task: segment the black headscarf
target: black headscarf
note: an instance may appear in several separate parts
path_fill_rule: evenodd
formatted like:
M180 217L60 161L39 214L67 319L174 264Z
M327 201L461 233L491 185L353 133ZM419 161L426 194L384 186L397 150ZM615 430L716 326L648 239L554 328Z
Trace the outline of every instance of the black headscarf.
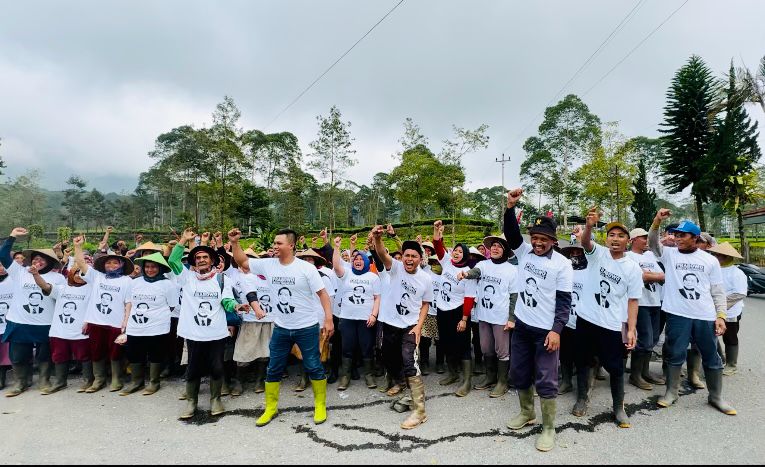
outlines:
M470 261L470 255L469 248L464 244L460 243L455 246L454 250L455 249L462 249L463 257L460 263L456 263L452 259L452 264L456 267L460 268L468 266Z

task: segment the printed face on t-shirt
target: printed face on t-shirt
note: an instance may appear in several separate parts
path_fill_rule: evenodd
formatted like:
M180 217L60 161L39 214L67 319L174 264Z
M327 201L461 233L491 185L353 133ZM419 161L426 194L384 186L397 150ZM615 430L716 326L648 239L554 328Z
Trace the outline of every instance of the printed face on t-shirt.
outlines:
M262 295L258 297L261 307L266 313L270 313L271 309L271 299L269 295Z
M29 295L28 300L29 298L29 305L33 307L39 307L43 299L43 295L38 292L34 292Z
M75 303L73 302L68 302L63 305L62 315L69 317L68 316L77 311L76 310L77 308Z
M102 293L100 297L101 303L101 305L106 307L110 306L113 300L113 298L111 294L107 293Z
M526 281L525 291L527 295L532 296L535 294L538 289L537 286L536 280L532 278L528 278Z
M402 304L407 300L409 300L410 296L408 293L403 293L400 300L399 304L396 307L398 313L405 316L409 314L410 310L404 305Z
M487 285L484 289L484 296L488 298L492 298L495 295L496 291L493 285Z
M9 308L9 304L5 302L0 302L0 324L4 324L6 323L5 318L8 312Z
M197 313L200 317L204 318L208 317L210 313L212 310L212 306L210 302L201 302L198 307L198 311Z
M280 304L285 305L289 305L292 294L289 288L285 287L282 287L278 292L278 299Z
M609 283L604 280L600 282L600 291L601 295L606 295L609 293L611 288Z
M357 286L353 289L354 295L353 293L354 297L359 298L364 294L365 290L363 286Z

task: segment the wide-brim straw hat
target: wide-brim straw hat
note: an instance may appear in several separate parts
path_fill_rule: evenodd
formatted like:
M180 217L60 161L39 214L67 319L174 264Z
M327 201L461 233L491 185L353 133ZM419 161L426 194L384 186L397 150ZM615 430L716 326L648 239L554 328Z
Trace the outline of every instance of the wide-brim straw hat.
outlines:
M723 242L708 249L707 252L726 256L738 259L743 259L743 256L728 242Z
M133 261L128 258L124 256L113 254L108 254L98 257L94 262L93 267L98 271L105 274L106 272L105 267L105 263L110 259L117 259L123 261L123 265L122 272L125 275L129 275L133 273L135 269Z
M149 241L144 243L136 248L135 252L146 251L163 252L164 250L162 246Z
M40 255L45 257L48 261L48 267L44 268L44 270L38 272L41 274L45 274L61 263L57 255L54 250L50 249L28 249L22 251L22 255L23 254L27 263L31 265L32 257L35 255Z
M483 239L483 244L486 249L490 249L493 243L498 242L502 245L505 251L509 251L509 245L504 234L497 236L488 236Z
M157 252L137 259L134 261L137 263L142 263L146 261L154 262L160 266L161 273L165 273L170 272L171 268L161 253Z
M309 257L314 259L314 264L320 267L322 266L326 266L327 263L324 257L314 250L312 249L308 249L301 252L297 253L297 258L304 259Z
M258 258L258 255L251 247L244 250L245 255L246 255L251 258Z
M220 263L221 259L217 251L211 247L207 246L200 245L195 247L189 252L187 262L191 266L195 266L195 258L196 254L203 251L209 254L212 261L212 268L216 267Z

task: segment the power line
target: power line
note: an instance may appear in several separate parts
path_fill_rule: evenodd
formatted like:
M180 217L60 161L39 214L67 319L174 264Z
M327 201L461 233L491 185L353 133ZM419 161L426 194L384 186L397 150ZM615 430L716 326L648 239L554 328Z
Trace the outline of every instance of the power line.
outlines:
M309 85L300 93L283 109L276 115L266 127L267 128L271 126L276 121L316 84L328 73L363 40L380 24L400 6L405 0L401 0L394 6L378 21L360 38Z
M550 100L545 107L549 107L560 95L581 73L605 47L626 25L636 14L638 10L642 7L646 0L638 0L631 10L627 13L611 32L565 84L561 88ZM520 139L523 135L544 112L544 110L542 110L530 120L528 124L522 129L516 137L503 151L507 150Z
M678 12L690 1L686 0L668 16L653 30L634 47L618 62L591 87L586 92L582 94L582 98L585 96L595 88L613 72L618 67L625 61L640 47L657 32Z

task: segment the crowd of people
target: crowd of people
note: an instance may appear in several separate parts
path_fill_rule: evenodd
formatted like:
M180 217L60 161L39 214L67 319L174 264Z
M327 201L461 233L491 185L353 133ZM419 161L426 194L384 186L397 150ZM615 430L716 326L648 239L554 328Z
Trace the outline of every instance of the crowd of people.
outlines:
M201 380L209 375L210 413L218 416L226 410L220 397L241 395L248 380L254 393L265 393L265 409L255 425L265 426L278 416L280 387L291 363L299 372L297 391L313 388L315 424L327 421L326 395L329 383L344 392L357 380L392 397L392 409L409 413L400 428L412 429L427 421L424 376L433 371L443 375L437 384L454 387L457 398L482 389L495 399L516 388L520 410L506 425L515 431L538 422L535 397L540 399L542 431L535 444L541 452L554 449L557 396L576 390L576 402L570 410L576 417L586 416L593 387L602 370L608 373L615 423L625 429L632 423L624 409L625 375L629 356L629 383L645 391L666 385L658 405L669 408L677 399L684 363L690 386L708 389L708 402L722 413L735 416L736 410L722 398L723 376L737 373L739 324L747 291L746 277L734 264L741 255L728 243L719 244L690 220L662 227L672 213L661 208L648 231L613 221L604 225L605 244L595 244L593 232L602 226L597 208L589 211L583 228L576 227L571 243L560 248L556 221L544 216L533 219L525 241L514 209L524 192L517 188L508 193L502 234L485 238L482 244L445 246L442 221L434 222L432 238L400 241L392 226L375 226L360 246L356 234L345 251L340 237L329 239L326 230L310 246L292 229L279 230L270 250L258 252L240 245L241 231L199 235L189 228L167 244L139 243L130 251L125 241L109 243L110 228L94 252L85 252L83 235L52 249L14 250L16 240L28 231L15 227L0 248L0 384L4 389L10 367L15 380L4 396L17 397L32 387L34 367L38 368L38 390L45 396L67 388L70 372L83 375L76 392L94 393L105 389L126 396L140 392L147 397L159 391L163 377L182 376L185 382L181 420L197 414ZM651 360L663 335L661 374L650 371ZM394 238L398 251L387 250L383 237Z

